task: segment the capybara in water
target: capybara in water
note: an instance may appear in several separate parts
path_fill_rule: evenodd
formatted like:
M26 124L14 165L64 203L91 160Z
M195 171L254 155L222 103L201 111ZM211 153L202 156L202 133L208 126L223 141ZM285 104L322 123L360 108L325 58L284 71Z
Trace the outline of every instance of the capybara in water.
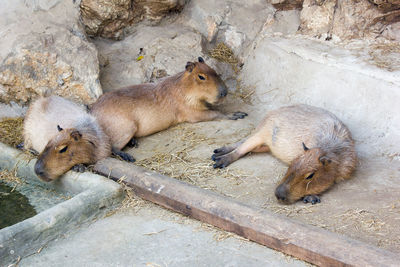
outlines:
M290 166L275 192L277 199L288 204L292 203L302 198L305 203L310 202L314 204L320 202L318 195L326 190L335 183L349 178L356 166L357 159L353 141L349 130L335 115L321 108L305 105L293 105L268 112L266 116L251 136L232 146L223 147L215 150L211 160L215 160L214 168L223 168L250 152L269 152Z
M45 181L50 181L55 179L69 170L74 166L80 164L91 164L111 154L111 148L109 139L98 124L95 118L91 115L82 107L66 99L56 96L42 97L33 102L30 106L24 121L24 145L26 149L33 149L40 153L34 169L39 178Z
M120 156L125 160L134 161L132 156L121 151L133 138L146 136L182 122L197 122L218 119L235 119L243 118L248 114L241 112L236 112L229 116L215 110L211 110L209 106L219 103L227 94L227 89L224 83L214 70L204 63L203 59L199 57L199 62L187 62L185 71L164 79L157 83L149 83L131 86L106 93L99 98L92 106L91 113L96 117L111 141L113 153Z

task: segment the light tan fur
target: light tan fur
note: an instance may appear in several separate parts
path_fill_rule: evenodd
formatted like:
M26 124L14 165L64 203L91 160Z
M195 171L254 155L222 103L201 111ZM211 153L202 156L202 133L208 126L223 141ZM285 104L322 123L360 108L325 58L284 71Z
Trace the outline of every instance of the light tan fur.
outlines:
M215 110L210 110L210 106L218 103L227 95L227 88L223 82L214 70L204 63L203 59L199 57L199 62L188 62L185 71L164 79L158 83L154 84L150 83L131 86L113 91L102 95L92 107L91 112L97 119L111 140L113 149L120 150L133 138L146 136L165 129L182 122L195 122L229 118L233 119L242 118L247 114L242 113L242 116L236 117L231 117Z
M215 162L214 168L224 168L236 160L250 152L270 152L277 158L290 165L286 174L275 192L277 198L286 203L292 203L305 196L311 196L310 201L314 203L319 200L315 195L319 194L326 190L334 183L349 178L356 166L357 159L353 141L349 130L335 115L323 109L306 105L295 105L277 109L268 113L251 136L234 145L216 149L212 158Z
M40 153L35 167L35 171L39 170L38 176L42 179L47 181L55 179L70 169L77 164L92 164L99 160L108 156L111 152L109 139L102 130L94 117L86 112L85 108L78 105L70 101L57 96L39 98L30 105L24 121L24 147L27 149L33 149ZM65 153L59 153L63 148L66 149ZM59 131L58 126L64 130Z

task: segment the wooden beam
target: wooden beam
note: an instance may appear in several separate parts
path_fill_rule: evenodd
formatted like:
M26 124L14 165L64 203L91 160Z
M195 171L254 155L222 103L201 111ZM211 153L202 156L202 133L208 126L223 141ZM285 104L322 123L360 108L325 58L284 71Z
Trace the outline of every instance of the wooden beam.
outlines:
M175 179L155 173L129 163L110 158L99 162L95 165L94 170L99 173L114 180L121 180L130 187L138 196L175 211L179 212L227 231L235 233L248 239L308 262L323 266L400 266L400 256L391 252L372 246L320 228L301 223L277 214L243 204L210 191L196 187Z

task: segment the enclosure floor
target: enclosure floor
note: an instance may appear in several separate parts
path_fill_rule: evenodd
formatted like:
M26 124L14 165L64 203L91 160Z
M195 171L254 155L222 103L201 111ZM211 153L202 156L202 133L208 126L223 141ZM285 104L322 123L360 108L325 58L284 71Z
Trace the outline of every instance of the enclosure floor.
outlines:
M281 253L249 241L233 234L218 230L211 226L172 212L163 209L151 203L140 200L134 200L126 207L119 210L107 217L82 226L45 246L40 252L22 259L18 266L145 266L152 267L183 266L311 266L306 263L285 255Z
M210 158L214 149L224 145L236 142L250 133L258 123L251 114L255 107L241 104L235 104L232 98L227 106L229 111L242 110L250 114L246 119L234 121L216 121L191 124L185 123L156 134L139 139L139 146L128 150L137 160L137 164L156 171L201 187L211 190L253 206L262 208L294 218L300 221L336 232L377 246L395 252L400 252L400 186L398 182L400 177L400 162L385 157L373 158L367 158L360 155L360 163L352 179L338 184L322 195L321 203L316 205L305 204L300 201L292 205L285 205L278 203L274 195L274 189L286 171L286 165L267 153L251 154L239 160L223 170L216 170L212 168L212 162Z

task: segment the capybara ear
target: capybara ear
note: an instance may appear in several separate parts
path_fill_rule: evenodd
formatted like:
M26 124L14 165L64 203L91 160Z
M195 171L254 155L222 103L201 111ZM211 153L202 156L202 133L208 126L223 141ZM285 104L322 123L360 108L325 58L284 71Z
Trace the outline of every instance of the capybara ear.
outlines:
M82 136L82 134L78 131L77 130L72 132L71 132L70 136L76 141L78 141Z
M185 67L186 71L191 72L192 72L195 66L196 65L192 62L187 62Z
M306 151L310 149L304 144L306 143L302 142L303 147L304 151Z
M64 129L62 128L61 128L58 124L57 127L58 131L62 131Z
M320 162L325 166L326 166L332 162L332 160L327 156L321 156L319 159Z
M202 57L198 57L198 61L201 63L204 63L204 59Z

